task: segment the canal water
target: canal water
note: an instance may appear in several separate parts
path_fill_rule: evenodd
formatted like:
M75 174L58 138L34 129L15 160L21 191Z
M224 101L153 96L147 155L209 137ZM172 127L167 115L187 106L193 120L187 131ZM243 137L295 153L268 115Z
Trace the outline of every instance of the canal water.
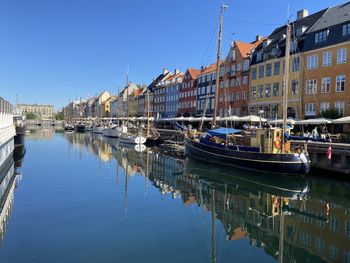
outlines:
M312 176L306 178L271 176L229 168L225 168L185 159L176 158L161 152L156 148L137 148L118 144L114 140L88 134L65 133L43 128L27 135L26 142L26 153L23 160L18 161L7 171L14 174L12 180L1 188L0 262L206 262L350 262L350 196L348 183L323 179Z

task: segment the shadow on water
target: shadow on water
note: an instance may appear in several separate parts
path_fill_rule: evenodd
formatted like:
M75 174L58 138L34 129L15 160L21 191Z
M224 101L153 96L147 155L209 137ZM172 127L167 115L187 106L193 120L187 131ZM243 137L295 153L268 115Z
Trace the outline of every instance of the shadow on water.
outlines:
M217 221L221 224L225 231L227 242L234 242L238 240L247 239L250 245L263 251L279 262L350 262L350 203L349 184L315 177L303 177L276 175L267 176L254 172L212 165L189 159L178 159L164 154L157 148L151 148L139 149L132 146L119 145L117 140L89 134L64 134L65 138L72 144L98 156L100 160L105 161L115 158L127 175L138 174L142 176L163 194L170 194L174 198L181 198L184 205L196 205L207 211L211 212L216 223L212 225L212 260L215 261L217 253L215 244L217 239L215 235Z

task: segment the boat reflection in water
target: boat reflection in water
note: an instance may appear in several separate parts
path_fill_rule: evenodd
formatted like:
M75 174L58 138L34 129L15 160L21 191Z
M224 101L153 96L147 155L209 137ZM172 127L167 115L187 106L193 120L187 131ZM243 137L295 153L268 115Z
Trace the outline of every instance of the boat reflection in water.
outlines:
M12 211L14 202L14 192L18 182L22 179L21 169L24 156L25 152L25 145L20 146L15 148L13 158L10 159L0 172L0 242L2 242Z
M119 146L113 139L97 138L93 140L86 135L79 135L68 139L73 143L79 142L98 156L103 161L107 159L116 158L117 162L117 185L119 169L123 169L127 175L124 182L125 190L125 208L127 213L128 177L137 175L145 177L145 188L146 194L151 184L158 189L161 194L170 195L174 198L181 198L186 210L190 206L198 206L212 215L212 224L208 226L211 239L211 258L214 263L223 251L222 242L230 242L231 245L238 240L245 240L252 246L264 252L278 262L350 262L350 203L349 184L315 178L306 178L283 176L261 176L257 173L236 169L213 166L190 159L178 159L163 154L156 148L147 148L142 152L135 151L134 147ZM220 240L222 228L225 232L225 241Z

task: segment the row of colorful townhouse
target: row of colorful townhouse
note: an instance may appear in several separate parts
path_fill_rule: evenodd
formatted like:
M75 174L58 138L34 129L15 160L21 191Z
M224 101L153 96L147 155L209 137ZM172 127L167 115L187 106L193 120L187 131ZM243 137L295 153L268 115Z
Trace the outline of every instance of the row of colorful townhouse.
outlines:
M292 32L290 49L288 95L288 116L298 118L311 118L323 115L335 114L339 116L350 115L350 89L349 84L350 72L349 61L347 51L350 46L350 2L331 7L309 15L306 9L298 11L296 20L290 23ZM282 100L285 87L284 81L286 34L286 24L277 28L267 37L257 36L253 42L249 43L238 41L233 41L227 55L220 63L219 77L218 112L220 116L258 114L268 118L280 118L282 114ZM183 73L177 69L172 73L165 69L148 86L131 83L115 96L105 93L85 101L85 107L77 106L78 115L85 117L149 116L159 118L170 118L178 116L209 116L213 115L216 89L216 77L217 67L214 63L199 69L189 68Z

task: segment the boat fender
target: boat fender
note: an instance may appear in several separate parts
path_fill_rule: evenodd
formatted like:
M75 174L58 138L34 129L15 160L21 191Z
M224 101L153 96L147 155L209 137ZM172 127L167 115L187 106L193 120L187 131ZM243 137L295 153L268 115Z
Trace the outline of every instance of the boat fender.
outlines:
M280 149L281 149L281 141L280 137L276 137L274 141L274 144L275 148Z

